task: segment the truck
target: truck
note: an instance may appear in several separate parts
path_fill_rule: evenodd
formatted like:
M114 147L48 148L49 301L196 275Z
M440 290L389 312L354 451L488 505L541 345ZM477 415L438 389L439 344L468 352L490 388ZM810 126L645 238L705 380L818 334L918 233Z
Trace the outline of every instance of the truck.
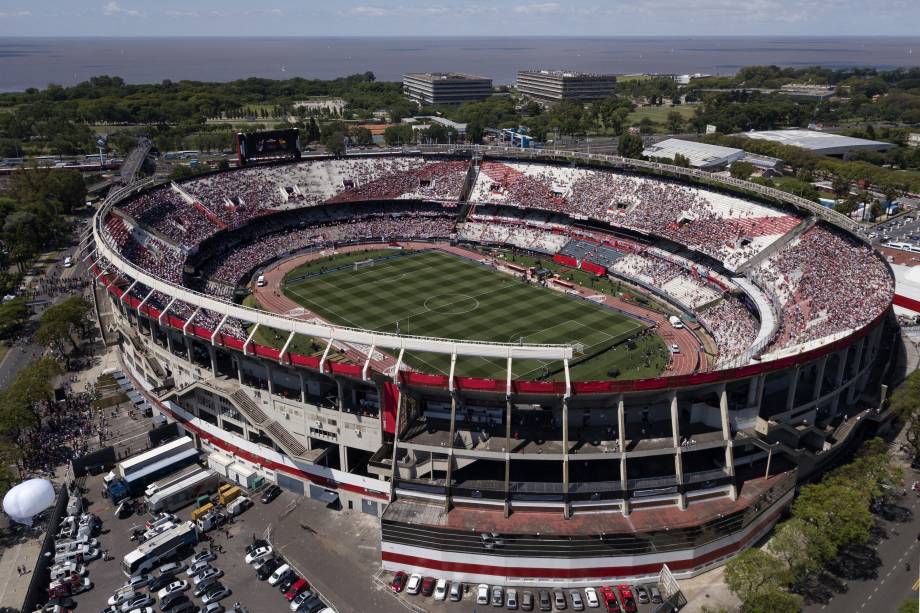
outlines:
M165 443L149 451L116 464L115 469L106 475L104 479L106 492L114 504L118 504L123 498L141 496L149 485L185 467L197 462L199 453L190 437L181 437L175 440Z
M230 487L222 486L218 493L218 503L225 506L231 502L242 494L242 489L238 486L228 486Z
M205 515L214 509L214 505L210 502L201 506L200 506L193 510L191 514L191 520L196 521L201 517Z
M149 512L172 512L189 504L201 495L212 492L218 485L219 477L215 472L208 470L203 470L178 483L157 492L153 496L146 498L146 505Z
M81 577L75 574L73 574L68 577L56 580L50 583L48 590L49 599L60 598L77 594L92 589L93 585L89 578Z
M149 497L159 491L186 479L196 473L205 470L197 464L193 464L176 471L147 486L144 493L145 496Z
M207 532L225 523L229 518L215 509L211 509L210 511L199 517L196 521L196 526L200 533Z

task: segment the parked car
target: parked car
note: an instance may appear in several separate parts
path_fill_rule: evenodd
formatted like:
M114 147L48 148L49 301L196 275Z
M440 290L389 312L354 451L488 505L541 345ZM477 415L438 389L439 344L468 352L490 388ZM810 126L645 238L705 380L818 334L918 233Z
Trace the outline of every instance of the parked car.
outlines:
M213 585L210 591L206 592L201 598L203 604L207 604L218 601L230 595L231 590L219 583Z
M257 549L264 547L269 546L268 540L261 539L257 539L250 544L246 546L245 551L248 554Z
M285 593L289 590L292 585L301 579L296 573L292 572L279 582L276 587L278 588L281 593Z
M497 585L491 587L491 602L492 606L496 607L500 607L504 606L504 589L501 585Z
M203 606L199 611L199 613L224 613L225 609L221 603L217 602L213 602Z
M200 597L208 591L209 591L214 584L218 582L218 577L213 577L207 580L206 580L195 586L192 592L194 597Z
M435 585L435 579L432 577L425 577L422 582L421 590L421 594L426 597L431 596L433 593Z
M146 572L142 574L131 576L125 583L125 587L130 587L135 589L149 585L154 579L154 577Z
M273 558L268 560L258 568L256 575L259 580L262 581L269 579L272 574L279 568L285 564L283 560L277 558Z
M116 606L120 607L121 604L134 597L139 594L132 588L129 587L125 588L121 588L118 590L108 599L107 604L111 606Z
M489 586L486 584L479 584L477 587L477 597L476 601L478 605L489 605Z
M398 593L402 592L405 588L406 583L408 579L408 575L403 571L397 571L394 576L390 584L390 586L393 592Z
M285 594L285 596L288 601L292 601L298 595L309 588L309 584L304 578L299 579L291 585Z
M272 572L268 579L268 585L275 586L288 576L294 573L293 569L287 564L282 564Z
M136 596L123 602L120 606L122 612L126 613L129 611L154 604L154 600L149 596L145 594L137 594Z
M558 611L565 610L567 607L567 603L564 592L560 589L558 589L553 591L553 602L554 608Z
M444 579L438 579L435 585L434 592L434 599L437 601L441 601L446 600L447 596L448 582Z
M572 590L569 595L572 603L573 610L578 611L583 611L585 607L583 598L580 592L576 590Z
M551 611L552 609L551 601L549 593L545 590L539 590L538 594L538 598L539 606L540 611Z
M244 559L247 564L252 564L252 563L265 558L272 555L273 551L272 546L263 546L265 547L260 547L248 553L247 554Z
M419 593L421 589L422 577L418 574L412 574L409 578L406 588L406 592L411 595L415 595Z
M517 593L516 589L510 588L507 590L505 603L507 609L512 610L517 610L519 605L518 600Z
M217 559L217 554L209 549L195 553L190 560L190 564L194 565L195 563L202 562L209 562Z
M193 583L196 585L207 582L213 579L220 578L224 574L222 570L211 566L207 566L193 578Z
M637 585L635 588L635 592L638 602L644 604L650 602L649 594L645 587L641 585Z
M167 574L165 575L161 575L157 577L149 584L148 588L151 593L155 593L175 580L175 576Z
M188 581L178 580L169 584L160 590L157 594L158 599L162 601L163 599L168 597L173 594L186 591L189 587Z
M534 599L533 594L530 590L526 590L522 592L521 599L521 609L525 611L532 611L534 606Z
M260 499L263 504L267 504L271 502L280 495L282 491L280 487L276 485L269 485L266 489Z
M591 608L598 608L600 603L598 598L597 591L592 587L586 587L585 590L585 599L587 606Z
M462 583L454 581L450 583L449 592L449 600L454 601L461 601L463 593Z
M652 603L657 604L661 604L662 600L660 592L656 585L650 585L649 588L650 598Z
M170 613L197 613L198 608L185 594L179 594L165 604L161 602L161 609Z
M198 561L190 564L188 568L185 572L188 577L191 578L197 575L197 574L205 569L210 567L209 561Z
M290 603L289 607L291 611L297 611L307 602L315 597L313 593L307 589L303 591L293 598Z
M159 567L158 571L159 575L176 575L183 571L186 567L185 563L179 562L170 562Z
M616 587L619 595L622 606L626 613L637 613L638 608L631 590L628 585L623 584Z

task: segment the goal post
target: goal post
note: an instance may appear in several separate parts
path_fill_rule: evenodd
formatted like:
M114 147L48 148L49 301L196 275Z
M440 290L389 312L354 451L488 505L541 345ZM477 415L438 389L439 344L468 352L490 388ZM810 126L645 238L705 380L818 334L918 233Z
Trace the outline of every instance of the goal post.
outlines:
M376 260L372 259L366 259L368 260L356 261L353 264L353 271L357 271L363 268L370 267L374 266Z

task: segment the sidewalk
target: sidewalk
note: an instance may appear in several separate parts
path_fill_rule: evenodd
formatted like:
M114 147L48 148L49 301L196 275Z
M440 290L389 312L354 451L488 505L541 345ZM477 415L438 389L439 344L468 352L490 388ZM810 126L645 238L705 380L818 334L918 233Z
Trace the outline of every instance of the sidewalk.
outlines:
M32 576L32 572L37 561L41 546L42 536L29 539L10 547L4 548L0 562L0 609L7 607L18 611L23 604ZM18 566L25 566L29 571L21 576L16 570Z

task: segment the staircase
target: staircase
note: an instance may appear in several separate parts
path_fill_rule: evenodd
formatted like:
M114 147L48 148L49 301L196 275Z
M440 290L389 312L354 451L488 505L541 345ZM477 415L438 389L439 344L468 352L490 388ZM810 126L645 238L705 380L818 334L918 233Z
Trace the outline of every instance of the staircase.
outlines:
M460 197L460 204L461 208L457 219L457 223L461 223L466 220L472 207L469 198L478 178L479 170L479 163L474 159L467 172L461 192Z
M240 390L235 390L230 396L230 398L240 411L252 422L263 427L269 420L270 421L268 417L244 391Z
M809 217L801 222L790 231L784 234L770 245L753 256L738 267L736 273L743 274L757 266L784 247L792 241L806 232L814 226L817 222L816 217Z

